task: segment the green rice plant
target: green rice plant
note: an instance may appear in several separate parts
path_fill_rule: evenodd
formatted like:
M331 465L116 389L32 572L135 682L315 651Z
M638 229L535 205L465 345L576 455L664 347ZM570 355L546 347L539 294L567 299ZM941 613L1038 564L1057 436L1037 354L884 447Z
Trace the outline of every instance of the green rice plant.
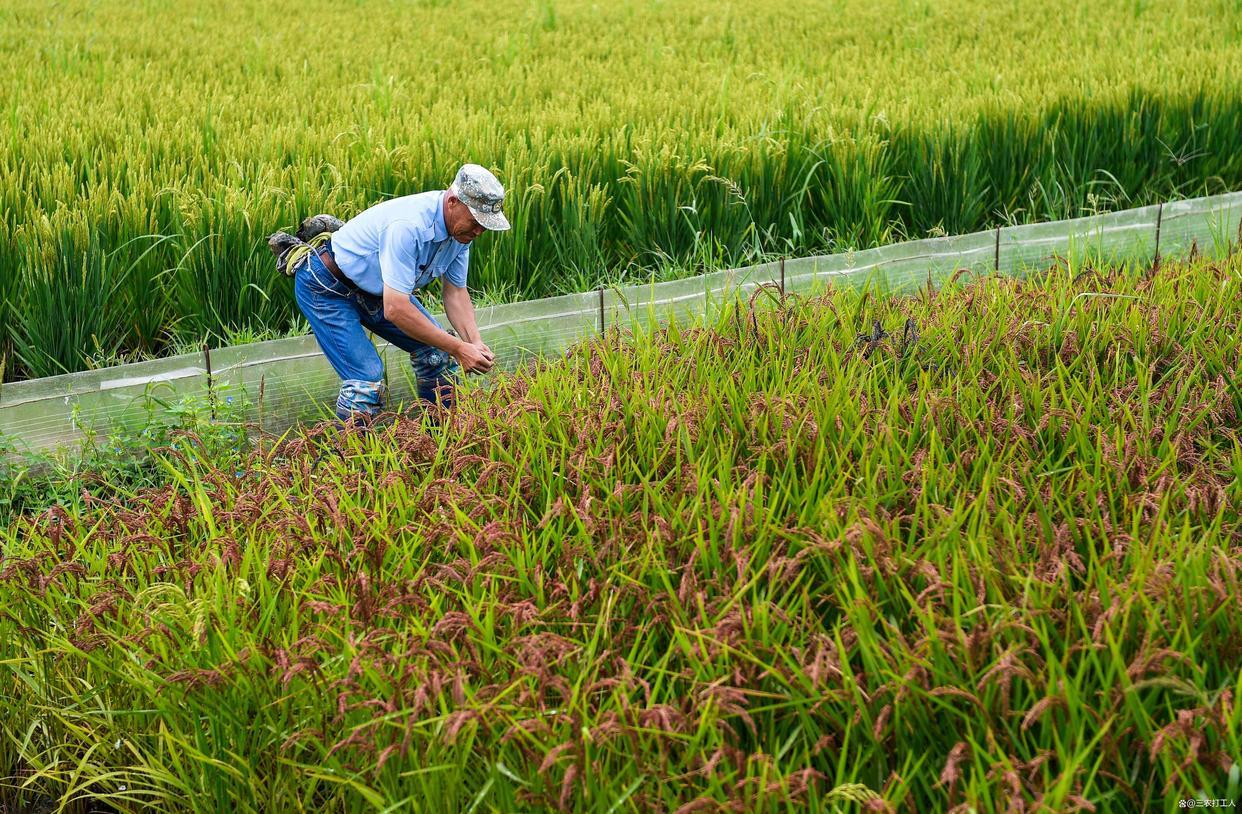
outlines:
M89 485L81 502L14 519L0 536L0 801L14 805L104 803L123 811L573 810L578 811L1056 810L1145 811L1237 793L1242 740L1237 694L1242 389L1236 355L1242 262L1238 257L1149 267L1064 264L1020 278L965 279L898 297L877 281L801 297L764 290L720 310L712 322L608 335L465 392L451 416L417 409L361 432L316 428L264 444L240 465L195 442L154 453L165 484L127 493Z
M23 291L8 302L8 314L12 317L11 338L15 359L35 375L48 376L79 369L92 354L115 354L124 342L125 325L110 321L109 304L115 302L126 283L129 270L118 272L109 268L109 255L99 250L98 244L90 243L79 253L76 248L77 242L69 231L62 231L56 238L47 273L39 276L25 275L20 280Z
M725 7L704 0L490 4L480 0L401 7L380 2L258 5L248 2L130 5L109 0L73 0L57 5L15 0L0 11L0 280L8 318L0 321L0 353L8 353L7 380L87 367L95 358L142 356L240 331L289 331L299 317L286 281L272 274L264 236L321 210L348 217L385 198L443 186L466 159L492 165L508 186L512 233L480 239L472 254L471 284L485 302L537 297L700 264L735 267L761 256L859 249L885 241L1067 217L1242 187L1239 45L1218 2L1102 2L1090 7L1058 0L1034 15L1018 0L916 4L898 0L805 3L795 21L772 1ZM300 25L309 20L355 47L308 52ZM52 314L70 313L80 326L47 338Z

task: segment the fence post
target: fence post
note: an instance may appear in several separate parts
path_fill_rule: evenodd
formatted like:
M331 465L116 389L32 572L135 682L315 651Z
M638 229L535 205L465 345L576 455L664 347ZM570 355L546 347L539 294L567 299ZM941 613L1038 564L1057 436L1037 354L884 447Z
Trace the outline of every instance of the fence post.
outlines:
M782 303L786 296L785 279L785 257L780 257L780 290L782 301Z
M1155 252L1152 266L1158 268L1160 263L1160 248L1162 224L1163 202L1160 202L1158 209L1155 236Z
M1000 242L1001 227L997 227L995 235L994 264L994 272L999 273Z
M208 343L204 340L202 347L204 355L207 381L208 401L210 412L210 417L213 422L216 418L216 414L213 384L213 378L210 351Z
M601 287L597 289L598 295L599 323L599 331L601 336L603 336L605 329L604 293L604 289Z
M261 450L261 441L264 430L264 406L263 404L265 392L265 373L261 374L258 392L258 402L257 407L259 428L260 448Z

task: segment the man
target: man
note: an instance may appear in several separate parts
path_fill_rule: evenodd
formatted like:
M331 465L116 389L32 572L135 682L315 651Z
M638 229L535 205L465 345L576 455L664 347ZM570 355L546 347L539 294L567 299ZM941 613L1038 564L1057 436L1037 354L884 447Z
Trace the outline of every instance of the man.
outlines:
M326 241L312 239L314 232L330 231L340 221L322 215L308 220L297 238L279 233L268 240L285 271L294 275L295 298L328 360L342 381L336 405L336 415L346 423L358 415L372 416L383 408L386 397L383 362L365 332L370 330L410 354L420 399L450 407L457 373L486 373L493 367L494 355L479 334L466 282L471 242L486 230L503 231L511 227L502 210L504 189L494 175L479 164L463 165L449 188L391 199L365 210L332 233ZM442 281L444 311L457 336L442 329L414 293L438 277ZM306 248L299 252L288 251L296 246Z

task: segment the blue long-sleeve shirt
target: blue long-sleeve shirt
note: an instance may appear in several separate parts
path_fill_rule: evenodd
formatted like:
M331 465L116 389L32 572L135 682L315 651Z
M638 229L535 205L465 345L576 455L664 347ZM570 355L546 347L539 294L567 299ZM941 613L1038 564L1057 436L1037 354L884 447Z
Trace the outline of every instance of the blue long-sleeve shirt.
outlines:
M442 276L454 286L466 287L470 245L460 243L448 234L443 214L444 190L439 190L395 198L370 207L345 223L331 238L334 258L342 272L363 290L381 296L385 284L407 294Z

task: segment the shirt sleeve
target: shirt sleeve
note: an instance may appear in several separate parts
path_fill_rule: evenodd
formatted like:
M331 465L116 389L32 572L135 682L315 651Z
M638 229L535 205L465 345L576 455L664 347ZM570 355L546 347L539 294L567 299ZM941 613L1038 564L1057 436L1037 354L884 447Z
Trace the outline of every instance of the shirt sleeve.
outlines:
M457 255L444 274L444 278L451 284L460 288L465 288L467 284L467 275L470 250L470 246L466 245Z
M418 264L418 246L422 242L419 228L411 221L394 221L385 229L380 242L379 260L381 275L384 284L408 295L414 290L420 275Z

